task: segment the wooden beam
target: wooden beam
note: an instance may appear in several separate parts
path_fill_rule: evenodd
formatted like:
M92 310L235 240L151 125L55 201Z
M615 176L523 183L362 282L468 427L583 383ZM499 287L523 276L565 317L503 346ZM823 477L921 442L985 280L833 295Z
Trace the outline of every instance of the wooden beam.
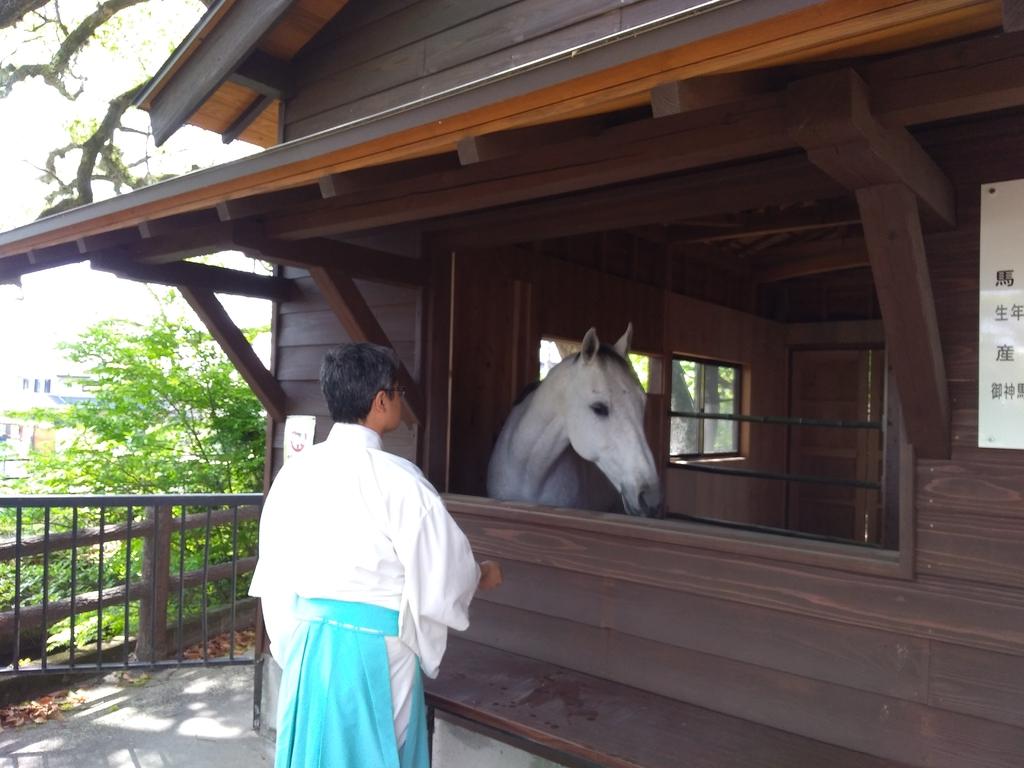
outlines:
M202 289L208 289L215 292L246 296L274 301L287 301L295 296L294 281L283 278L254 274L237 270L200 264L184 261L159 265L144 264L133 261L122 255L112 254L91 258L91 265L94 269L109 272L126 279L172 286L185 286Z
M460 164L467 165L507 157L542 146L577 140L584 137L593 137L600 133L606 122L601 116L589 116L584 118L502 131L486 134L465 136L458 142L457 151Z
M889 184L857 190L857 199L860 207L867 249L886 332L886 356L898 384L907 436L920 457L945 460L950 454L950 418L947 383L916 195L903 184Z
M424 379L426 387L427 412L421 464L427 477L439 492L446 493L449 489L450 393L451 363L452 279L453 255L446 250L427 247L426 251L431 263L431 278L426 296L427 302L426 320L427 325L423 349L426 361Z
M329 200L311 210L267 218L268 235L296 239L356 231L502 205L667 174L751 156L771 154L792 147L794 141L786 135L781 96L770 94L741 103L611 128L591 140L581 139L570 148L560 145L542 147L529 153L463 167L450 172L398 181L368 195L350 194Z
M283 422L286 415L286 396L278 381L264 366L242 333L228 315L211 289L179 285L180 292L219 344L274 421Z
M291 79L289 69L289 62L277 58L257 48L229 75L229 80L262 95L281 100L286 99L291 90Z
M822 229L830 229L859 223L859 212L854 202L843 199L825 207L807 206L787 210L746 212L730 216L720 223L710 223L698 224L684 223L670 227L664 233L663 242L676 243L704 242L708 243L767 236L777 234L812 231Z
M320 178L319 183L322 197L326 199L368 191L404 182L429 177L459 168L458 155L451 153L444 153L366 168L332 174Z
M275 102L275 97L267 95L258 95L239 115L231 125L221 134L223 143L228 144L239 138L252 123L268 108Z
M789 205L806 201L832 198L844 193L840 186L800 156L789 156L662 179L585 192L559 200L535 202L443 219L426 224L428 230L437 232L438 245L454 249L486 247L646 225L667 223L775 205Z
M862 237L837 239L832 239L772 248L758 256L751 269L752 279L758 283L767 283L869 266L866 243Z
M702 76L661 84L650 90L650 100L653 117L659 118L733 102L782 87L784 83L779 75L763 71L751 71Z
M1024 2L1021 0L1002 0L1002 27L1005 32L1013 32L1024 31Z
M355 244L322 238L316 238L300 241L285 241L256 236L240 235L239 240L247 249L258 252L265 259L275 263L303 268L320 267L340 271L349 277L399 285L422 285L426 283L428 266L425 261L401 256Z
M293 0L236 0L232 8L203 41L197 51L189 57L154 99L149 109L156 146L162 145L229 76L251 53L259 40L292 4Z
M788 89L789 133L797 143L805 148L811 161L850 190L885 184L898 183L905 185L919 197L924 211L933 221L950 226L955 225L955 208L952 184L905 128L885 128L872 113L868 86L853 69L844 69L792 83Z
M391 343L352 278L335 269L313 267L309 271L317 287L351 339L356 342L367 341L391 348ZM406 390L402 405L403 419L408 423L425 424L424 400L421 389L403 365L399 362L398 385Z
M265 214L303 205L321 198L319 187L313 184L220 202L215 206L219 221L226 222L260 216Z

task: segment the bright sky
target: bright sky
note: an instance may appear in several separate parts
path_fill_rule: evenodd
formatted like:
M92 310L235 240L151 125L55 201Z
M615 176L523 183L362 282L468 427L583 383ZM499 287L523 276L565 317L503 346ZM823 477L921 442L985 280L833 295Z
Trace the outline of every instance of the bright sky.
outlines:
M72 103L36 79L17 84L9 97L0 100L0 232L32 222L46 205L47 186L38 180L50 149L66 144L76 122L100 118L108 100L154 72L200 17L204 7L196 0L154 0L118 13L115 27L106 30L108 45L90 45L73 68L76 74L89 73L82 94ZM8 378L66 372L55 343L75 338L78 332L98 320L115 317L142 320L152 315L156 304L146 286L92 271L84 263L24 276L22 287L0 285L0 392ZM256 147L238 142L225 146L218 135L189 126L180 130L149 161L158 172L180 174L194 167L206 167L259 151ZM0 31L0 65L47 61L54 42L22 29ZM234 297L220 297L240 327L269 325L269 302ZM94 0L60 0L62 18L69 26L96 8ZM126 136L126 159L144 157L146 142L142 136ZM143 130L148 126L148 115L133 109L125 123ZM110 184L93 185L98 200L115 194ZM251 268L251 262L242 258L240 268ZM70 157L66 168L73 168L78 159ZM133 41L126 49L122 40Z

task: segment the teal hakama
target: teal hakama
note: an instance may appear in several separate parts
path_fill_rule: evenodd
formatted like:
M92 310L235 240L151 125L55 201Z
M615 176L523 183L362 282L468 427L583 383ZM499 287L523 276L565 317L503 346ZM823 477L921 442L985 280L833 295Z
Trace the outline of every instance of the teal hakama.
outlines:
M299 623L285 653L279 698L275 768L429 768L422 676L417 666L409 724L404 745L399 750L394 730L389 663L385 638L398 635L398 612L377 606L332 600L297 598L294 611Z

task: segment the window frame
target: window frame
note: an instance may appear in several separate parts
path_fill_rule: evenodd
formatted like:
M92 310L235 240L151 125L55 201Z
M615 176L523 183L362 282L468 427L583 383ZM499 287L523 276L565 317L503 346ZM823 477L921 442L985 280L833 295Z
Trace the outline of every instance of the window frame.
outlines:
M673 418L692 418L698 421L697 453L683 453L675 454L671 452L671 440L669 436L668 463L743 458L743 432L740 421L736 421L736 451L708 453L703 450L704 440L704 423L709 420L706 415L696 416L683 412L672 410L672 391L670 382L666 395L668 404L668 432L671 437L672 423ZM673 354L669 362L670 372L676 361L691 362L702 366L702 379L706 366L715 366L721 368L731 368L734 372L734 415L742 415L744 368L742 364L715 359ZM705 389L703 385L699 389L702 402L697 406L701 414L705 413L703 400Z

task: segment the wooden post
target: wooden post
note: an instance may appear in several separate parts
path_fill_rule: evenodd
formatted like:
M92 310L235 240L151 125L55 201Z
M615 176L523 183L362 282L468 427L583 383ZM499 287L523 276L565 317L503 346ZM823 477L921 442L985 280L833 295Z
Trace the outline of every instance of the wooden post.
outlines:
M152 524L152 533L144 542L142 567L143 583L149 586L140 599L139 612L139 627L135 652L138 660L157 661L167 657L167 605L169 589L170 547L172 520L172 509L169 505L147 508L147 518Z

